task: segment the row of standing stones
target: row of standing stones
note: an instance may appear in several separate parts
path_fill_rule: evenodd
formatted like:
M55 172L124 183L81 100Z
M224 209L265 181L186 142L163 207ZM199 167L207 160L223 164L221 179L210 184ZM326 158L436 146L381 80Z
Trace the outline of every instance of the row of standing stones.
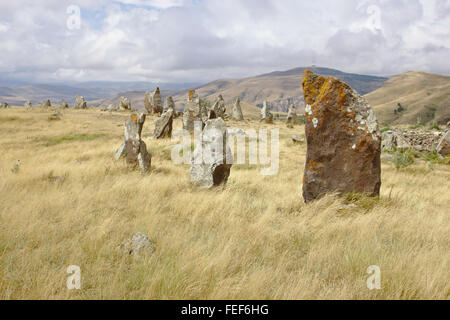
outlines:
M323 77L307 70L304 74L302 83L305 103L305 134L307 145L307 154L303 182L303 196L306 202L312 201L328 193L361 193L373 196L379 196L381 181L381 166L380 155L382 150L411 148L412 143L406 142L407 133L403 135L395 131L388 131L381 135L376 117L368 102L347 84L333 77ZM173 97L167 97L164 107L160 91L158 87L153 93L146 92L144 102L146 112L140 115L132 114L125 124L125 139L115 155L116 160L124 156L131 167L139 167L142 172L148 172L151 164L151 156L141 136L143 126L148 114L155 114L159 116L155 122L154 139L171 138L174 118L182 115L183 129L193 132L196 123L202 123L201 145L194 150L191 166L191 182L199 187L208 188L226 183L230 173L232 158L227 141L227 129L225 121L229 118L223 98L220 94L211 108L206 107L194 90L189 90L187 104L183 113L176 113ZM446 156L450 150L448 127L446 132L427 139L419 139L418 148L428 150L430 145L434 145L439 154ZM131 103L128 98L121 96L118 107L111 105L102 111L132 110ZM272 124L274 119L267 102L264 101L260 117L261 122ZM231 117L239 122L244 119L239 97L234 104ZM290 105L286 124L291 127L297 123L297 115L295 105ZM83 96L78 95L74 105L75 109L87 109L87 104ZM303 143L304 139L297 136L292 136L293 143ZM224 147L220 152L205 154L201 150L213 150ZM51 107L50 100L43 100L41 107ZM62 100L61 105L64 109L69 107L66 101ZM221 138L216 137L212 132L222 132ZM417 142L417 135L412 135L411 141ZM28 102L24 105L30 109L32 103ZM209 154L214 154L217 158L209 159ZM8 107L8 103L3 103L0 107ZM435 144L422 142L432 140Z
M329 193L345 194L350 193L359 193L374 197L379 197L381 184L381 152L386 143L382 141L382 137L375 114L369 103L346 83L333 77L324 77L307 70L304 74L302 83L305 102L305 133L307 145L307 151L303 182L303 197L306 203L315 200ZM195 149L191 160L190 179L193 184L201 188L210 188L225 184L228 179L233 161L232 154L227 142L226 109L224 98L220 95L211 108L207 108L200 100L194 89L190 90L186 107L182 118L183 128L192 133L197 122L202 124L200 143ZM141 137L142 126L145 120L145 113L139 116L131 115L125 127L125 140L116 153L116 159L126 155L128 165L140 168L143 172L149 171L151 158ZM146 95L146 111L154 113L160 111L161 115L155 122L154 138L158 139L171 137L174 114L173 99L163 109L158 89L153 95ZM273 123L274 116L270 113L267 102L264 102L260 118L262 122ZM438 150L444 155L448 154L449 142L449 132L442 135ZM293 125L298 121L295 107L291 105L287 118L287 125ZM244 120L238 98L233 108L232 117L236 120ZM302 138L293 135L293 142L298 143L304 142Z
M306 105L305 126L307 145L307 156L303 184L303 196L305 201L309 202L319 198L328 193L344 194L353 192L366 194L370 196L379 196L381 181L381 135L375 115L368 102L347 84L333 77L326 78L306 70L303 80L303 88ZM195 149L191 160L190 179L193 184L202 188L210 188L227 183L233 160L227 140L227 127L224 118L226 109L223 97L219 96L217 100L211 108L207 108L203 105L194 90L190 90L187 104L182 120L184 129L193 132L196 123L202 123L202 131L199 145ZM144 173L150 169L151 158L141 137L142 127L145 121L145 114L131 115L125 125L125 139L115 156L117 160L125 155L128 165L135 167L139 166ZM168 137L171 135L174 108L169 106L156 121L154 138ZM261 121L272 123L273 117L265 101L261 114ZM233 118L243 119L239 100L237 100L233 109ZM146 99L146 103L153 108L160 108L160 99ZM295 109L291 108L287 121L293 121Z

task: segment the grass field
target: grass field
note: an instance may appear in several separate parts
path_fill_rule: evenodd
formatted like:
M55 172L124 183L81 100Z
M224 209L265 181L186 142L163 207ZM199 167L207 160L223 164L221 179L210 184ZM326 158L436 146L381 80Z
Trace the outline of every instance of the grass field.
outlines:
M124 160L114 161L112 155L123 139L123 125L127 114L103 113L93 110L64 110L59 121L48 121L53 110L13 108L0 110L0 299L450 299L450 241L450 166L421 162L397 171L392 163L383 160L381 198L376 200L357 196L342 198L331 195L311 204L304 204L300 193L307 145L292 144L291 135L303 135L304 126L288 129L281 121L264 127L280 127L280 172L274 176L260 176L258 166L243 165L233 166L227 187L208 191L194 189L189 182L189 165L175 166L170 160L170 140L157 141L152 138L154 118L148 118L142 135L152 155L152 170L146 176L128 169ZM138 231L147 234L156 245L153 255L135 258L122 253L115 248ZM68 265L79 265L82 273L82 290L68 290L66 286ZM381 290L368 290L366 268L375 264L381 268ZM231 127L256 128L261 124L253 120L242 123L228 122ZM352 201L357 206L339 211L339 206ZM18 173L11 170L18 160L22 161ZM181 119L176 119L175 128L181 128Z

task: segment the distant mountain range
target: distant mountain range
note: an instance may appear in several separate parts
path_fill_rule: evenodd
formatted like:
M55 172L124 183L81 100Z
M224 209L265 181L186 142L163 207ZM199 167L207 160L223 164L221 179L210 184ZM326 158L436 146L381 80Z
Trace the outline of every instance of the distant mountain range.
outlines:
M82 95L88 102L98 100L109 97L113 97L121 92L136 91L142 91L142 92L154 90L158 86L170 90L179 90L198 86L198 83L167 83L133 82L117 82L95 81L89 82L53 84L39 84L27 83L9 80L0 77L0 102L7 102L11 105L23 105L27 100L31 101L33 105L39 104L45 99L49 99L55 104L59 104L63 98L70 104L74 103L75 99L78 94Z
M55 104L59 104L61 99L65 99L69 104L73 103L77 94L83 95L91 106L107 106L111 104L117 104L120 97L125 96L129 98L134 108L139 109L144 108L144 97L145 91L152 91L159 85L163 97L172 96L175 101L177 109L181 111L185 108L188 88L195 88L200 97L213 102L220 93L230 108L238 96L241 100L244 115L257 117L264 100L268 101L274 111L286 112L288 108L288 101L293 102L301 113L304 105L301 83L303 72L307 69L325 76L334 76L346 82L369 100L382 124L404 124L419 123L423 124L435 121L442 123L450 120L450 77L441 75L421 72L409 72L389 78L348 73L337 70L312 66L283 71L279 71L241 79L220 79L204 85L192 83L161 84L142 82L94 82L54 84L30 84L18 83L8 86L4 86L5 82L0 76L0 103L5 101L12 105L23 105L26 100L30 100L35 105L48 98Z
M272 110L286 112L289 106L287 102L291 101L299 107L304 106L301 84L303 72L307 69L326 76L333 76L338 77L345 81L362 94L370 92L381 87L388 78L347 73L338 70L316 67L305 67L303 68L297 68L286 71L278 71L253 77L238 79L223 79L214 81L205 85L194 87L201 98L205 98L213 102L220 93L223 96L227 104L232 104L239 97L243 105L244 113L248 108L251 114L257 112L257 107L261 107L265 99L270 103ZM98 105L118 104L117 103L121 95L129 98L134 106L138 108L143 108L144 92L135 91L131 92L122 92L111 98L95 100L91 102ZM183 110L186 102L187 90L163 90L168 88L161 87L163 96L172 95L179 110Z

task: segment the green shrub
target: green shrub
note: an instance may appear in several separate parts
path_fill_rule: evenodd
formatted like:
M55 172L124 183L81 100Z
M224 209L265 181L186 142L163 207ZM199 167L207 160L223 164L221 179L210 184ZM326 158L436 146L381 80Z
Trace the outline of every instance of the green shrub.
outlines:
M415 161L416 155L414 151L410 149L407 150L397 151L393 154L393 158L392 161L397 169L407 167L415 163Z

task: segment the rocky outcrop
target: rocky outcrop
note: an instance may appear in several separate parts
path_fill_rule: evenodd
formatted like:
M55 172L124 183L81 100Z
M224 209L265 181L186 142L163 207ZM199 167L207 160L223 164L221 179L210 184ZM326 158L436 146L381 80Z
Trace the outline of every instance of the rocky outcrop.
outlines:
M261 115L260 120L266 123L270 123L269 124L273 123L273 114L269 111L269 107L267 101L264 101L262 110L261 111Z
M121 96L119 100L119 110L122 111L131 110L131 103L129 99L127 97Z
M167 138L171 138L172 134L172 130L174 114L174 108L170 108L162 114L155 122L154 138L158 139Z
M126 162L131 168L135 168L139 167L142 173L144 173L149 171L151 164L151 156L147 149L145 142L141 138L142 129L146 118L146 114L142 114L138 117L136 114L132 114L126 122L125 127L125 137L124 141L115 154L116 159L126 156Z
M240 98L237 98L235 103L233 107L232 114L232 118L237 121L241 121L244 120L244 119L240 103Z
M376 117L368 102L347 84L333 77L326 78L313 73L307 70L304 74L303 83L304 96L306 104L305 113L305 128L307 144L307 156L303 182L303 196L306 202L313 201L328 193L359 193L371 196L379 196L381 184L381 137Z
M24 105L25 108L27 109L31 109L32 107L32 103L30 101L26 101Z
M221 117L216 119L208 120L195 149L192 160L190 172L190 181L196 186L200 188L210 188L221 185L226 184L229 176L231 167L233 162L231 150L227 142L227 128L225 122Z
M394 129L386 131L382 135L382 150L388 152L399 150L403 150L412 149L419 152L432 152L437 149L438 144L444 135L444 132L436 130L414 129L409 129L405 130L399 129Z

